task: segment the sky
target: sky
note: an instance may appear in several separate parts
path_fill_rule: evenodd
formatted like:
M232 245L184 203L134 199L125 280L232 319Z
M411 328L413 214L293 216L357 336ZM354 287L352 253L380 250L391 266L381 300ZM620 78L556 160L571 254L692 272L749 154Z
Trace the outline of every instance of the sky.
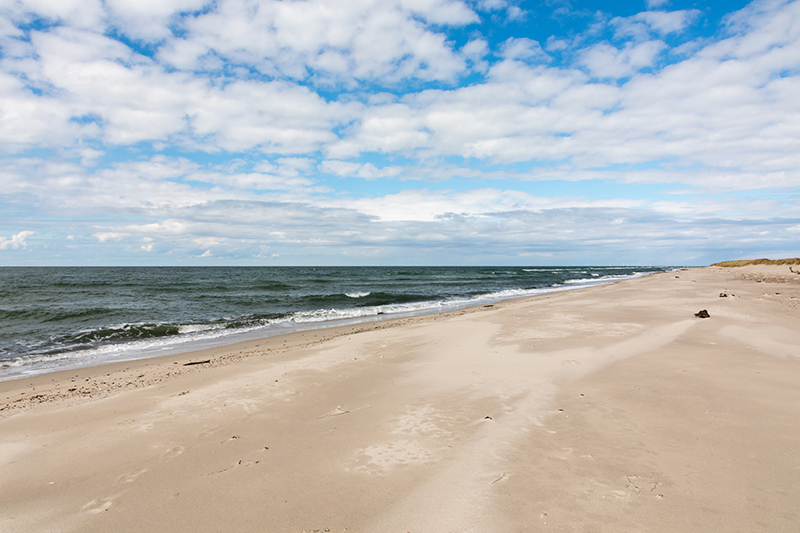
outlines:
M0 265L703 265L728 259L800 256L800 1L774 0L335 0L0 0Z

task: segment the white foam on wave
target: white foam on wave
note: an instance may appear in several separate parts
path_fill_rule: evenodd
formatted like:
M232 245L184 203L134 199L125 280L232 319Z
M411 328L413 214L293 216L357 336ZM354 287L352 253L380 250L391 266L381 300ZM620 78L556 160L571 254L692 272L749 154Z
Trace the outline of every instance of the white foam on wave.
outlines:
M370 295L372 293L368 292L358 292L354 293L345 293L345 296L352 298L362 298Z
M596 277L588 278L581 278L566 280L561 283L565 284L576 285L580 284L589 286L593 285L621 280L630 279L642 276L644 273L635 272L629 275L612 275L600 276L593 274L592 275Z
M222 329L226 326L219 324L190 324L188 325L183 325L179 326L179 333L184 334L195 333L207 331L212 331Z

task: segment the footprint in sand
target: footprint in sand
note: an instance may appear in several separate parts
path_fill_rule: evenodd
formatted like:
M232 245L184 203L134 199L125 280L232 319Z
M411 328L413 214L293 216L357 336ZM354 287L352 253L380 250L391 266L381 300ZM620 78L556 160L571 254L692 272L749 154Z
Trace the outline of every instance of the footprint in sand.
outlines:
M224 427L225 426L219 426L213 428L202 431L198 436L201 437L205 437L212 436L220 432Z
M350 413L350 410L346 410L340 405L327 413L317 417L317 419L321 419L326 418L342 415Z
M139 477L146 472L146 469L143 469L137 472L126 474L122 476L117 481L122 484L129 483L133 482Z
M96 514L101 512L106 511L111 507L115 499L125 493L123 492L112 496L93 500L84 505L82 509L85 512L92 514Z
M88 513L94 514L105 511L112 505L113 501L104 499L102 500L93 500L85 505L83 508L84 511Z
M161 456L162 458L167 460L172 459L183 453L185 447L181 446L175 446L164 452Z

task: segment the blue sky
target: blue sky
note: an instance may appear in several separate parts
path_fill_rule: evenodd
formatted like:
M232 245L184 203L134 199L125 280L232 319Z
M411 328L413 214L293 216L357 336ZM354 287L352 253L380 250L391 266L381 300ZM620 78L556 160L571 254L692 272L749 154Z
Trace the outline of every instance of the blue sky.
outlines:
M0 6L0 265L481 265L556 265L589 264L700 265L725 259L800 256L800 1L677 0L581 1L446 0L274 1L232 0L4 0Z

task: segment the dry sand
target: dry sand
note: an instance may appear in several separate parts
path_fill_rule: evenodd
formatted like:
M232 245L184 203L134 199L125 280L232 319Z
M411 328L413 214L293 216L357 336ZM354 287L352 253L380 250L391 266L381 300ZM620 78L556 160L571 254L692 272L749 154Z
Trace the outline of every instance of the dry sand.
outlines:
M800 278L784 267L763 267L689 269L598 287L431 316L278 337L185 356L118 364L0 383L0 530L4 532L95 531L413 532L498 531L646 532L651 531L797 532L800 524ZM693 316L703 308L711 314L707 320Z

